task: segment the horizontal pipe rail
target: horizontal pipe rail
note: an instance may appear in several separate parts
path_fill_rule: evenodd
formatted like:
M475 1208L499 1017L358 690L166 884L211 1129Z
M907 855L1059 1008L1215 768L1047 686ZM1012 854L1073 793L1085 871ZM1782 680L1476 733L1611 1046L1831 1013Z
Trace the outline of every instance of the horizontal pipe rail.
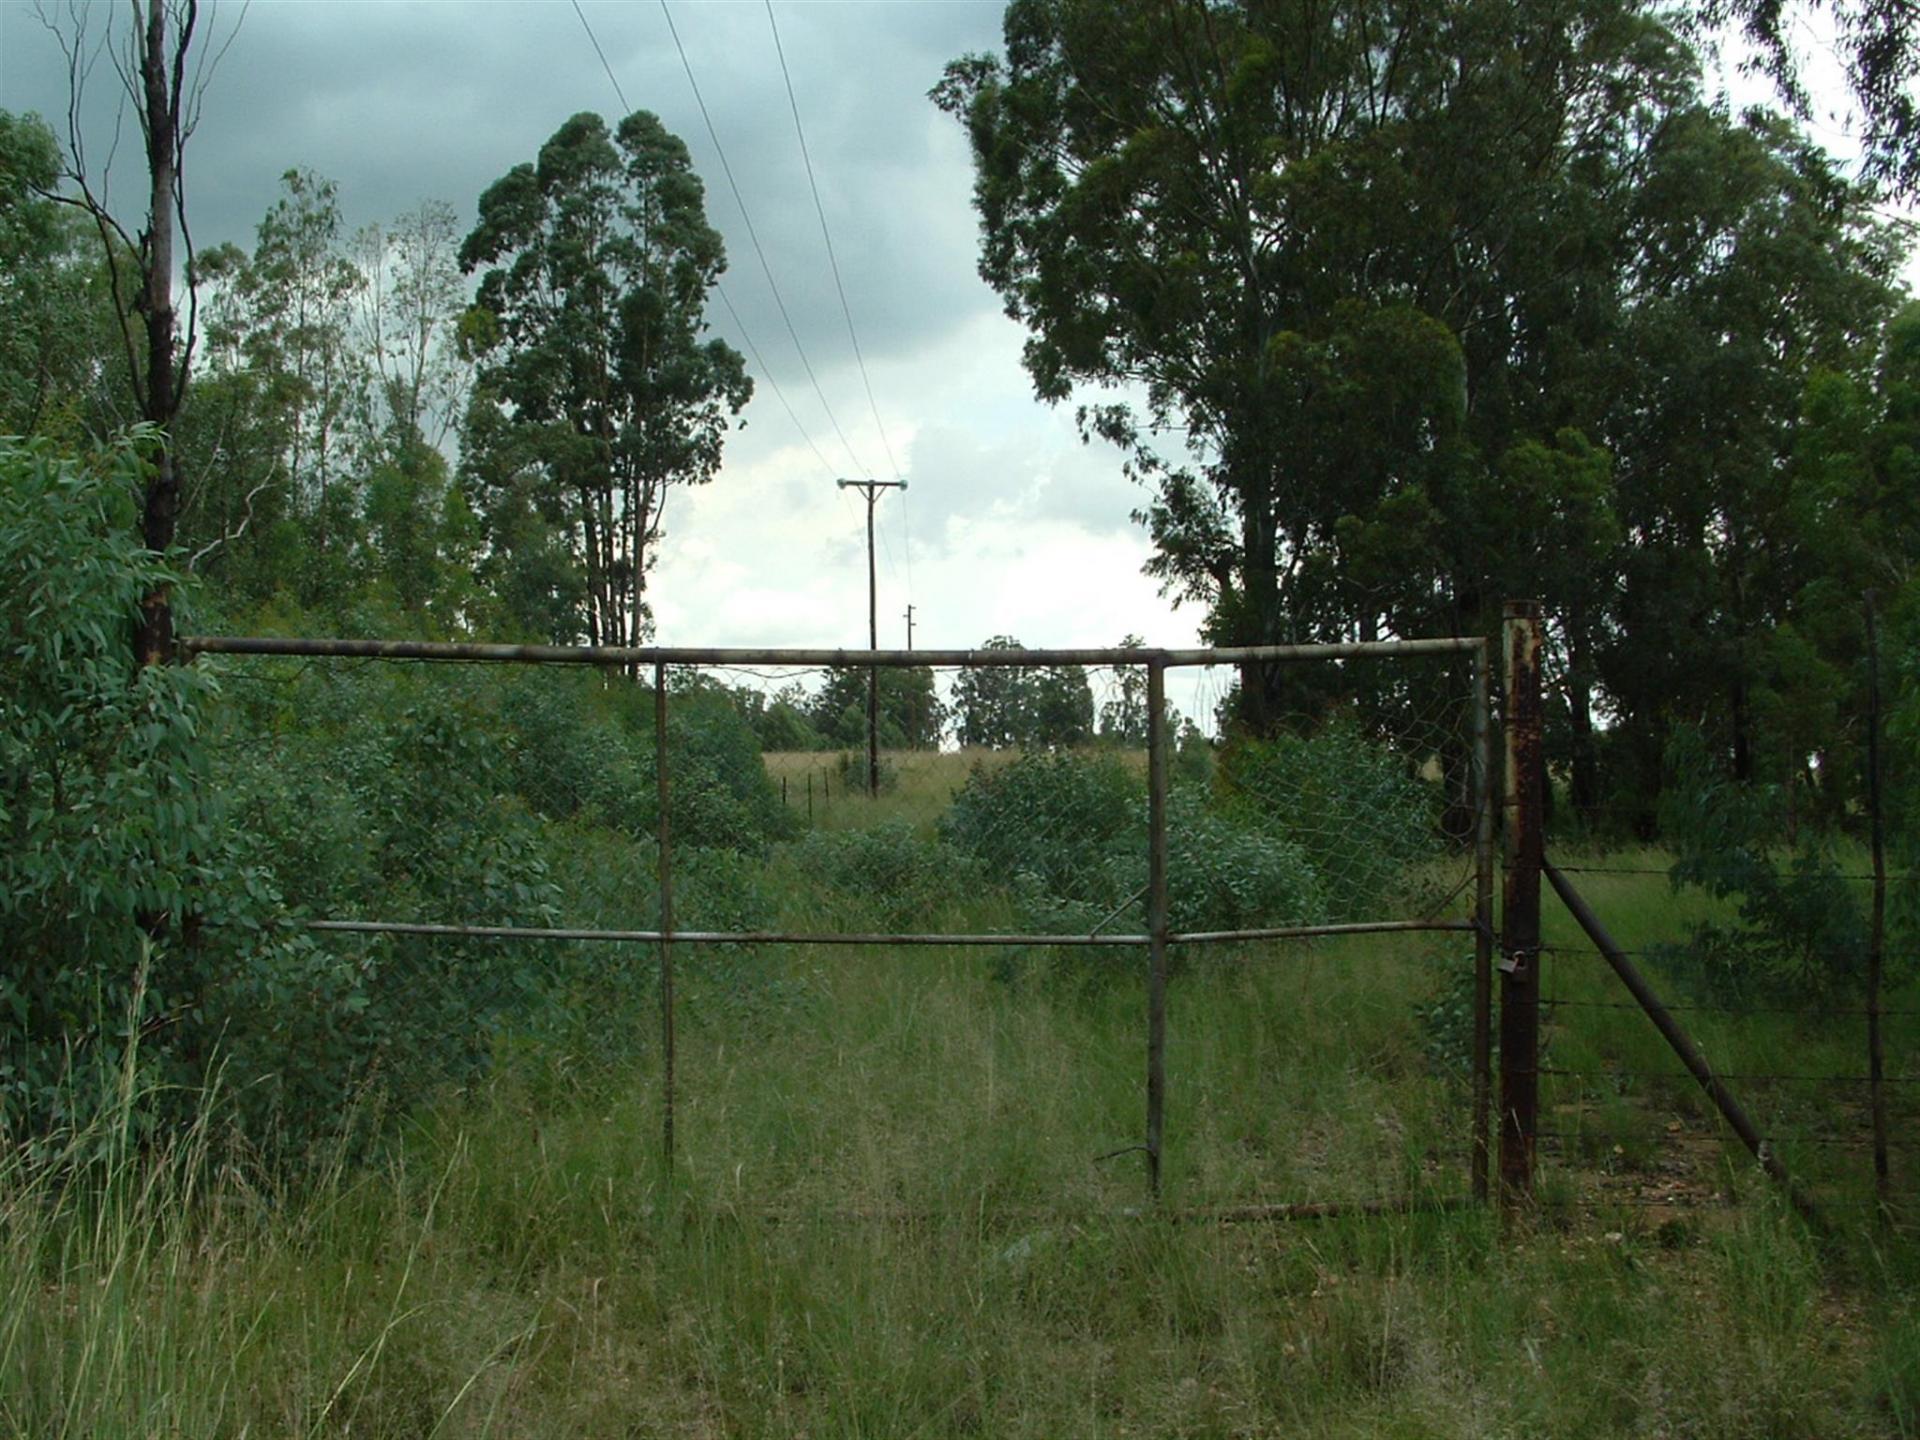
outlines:
M350 920L318 920L306 922L310 930L339 933L390 934L506 940L608 942L766 945L779 944L942 946L1038 945L1059 946L1145 946L1149 938L1143 935L1106 935L944 934L861 932L846 933L757 931L751 932L639 929L609 929L496 926Z
M871 668L1167 665L1181 667L1446 655L1481 652L1486 642L1476 637L1176 650L1136 648L1050 649L886 650L571 646L287 637L191 636L179 641L185 655L235 655L637 667L658 665L737 667Z
M1259 1203L1179 1207L994 1206L982 1212L973 1208L947 1209L895 1205L838 1207L804 1212L728 1207L727 1213L734 1218L769 1224L809 1224L821 1222L863 1224L923 1224L957 1218L976 1225L981 1219L1030 1223L1070 1221L1087 1222L1232 1225L1452 1213L1478 1208L1472 1196L1411 1196L1344 1201ZM643 1207L643 1214L653 1215L652 1207Z
M1476 930L1475 922L1468 919L1452 920L1423 920L1360 922L1201 932L1174 932L1169 938L1172 944L1201 944L1239 941L1334 937L1352 935Z
M978 933L714 931L501 926L359 920L313 920L305 923L309 930L336 933L386 934L506 940L656 943L667 939L674 943L759 945L796 944L867 946L894 945L907 947L976 946L1140 947L1150 943L1150 936L1135 934L982 934ZM1467 920L1364 922L1170 934L1169 944L1208 944L1241 941L1321 938L1365 934L1472 930L1474 922Z

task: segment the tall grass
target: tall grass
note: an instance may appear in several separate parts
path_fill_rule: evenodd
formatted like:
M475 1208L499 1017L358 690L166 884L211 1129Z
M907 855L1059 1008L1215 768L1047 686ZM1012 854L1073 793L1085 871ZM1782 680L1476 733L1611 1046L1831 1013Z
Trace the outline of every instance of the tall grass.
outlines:
M1866 1301L1841 1288L1800 1226L1762 1195L1693 1224L1650 1223L1634 1208L1544 1216L1507 1234L1484 1212L1234 1227L1178 1217L1211 1202L1457 1191L1465 1114L1458 1086L1429 1072L1411 1000L1432 990L1443 954L1395 939L1280 949L1189 963L1173 986L1166 1205L1148 1206L1137 1154L1106 1155L1140 1135L1144 994L1136 974L1094 984L1039 957L1013 970L975 952L793 953L776 960L807 1000L745 1019L690 992L682 1017L680 1155L670 1168L659 1151L659 1077L649 1056L615 1065L508 1063L478 1090L445 1096L370 1164L323 1163L296 1185L263 1182L223 1143L218 1096L179 1137L139 1145L129 1130L75 1139L98 1159L62 1167L9 1160L0 1182L0 1432L19 1436L1212 1435L1871 1435L1911 1426L1913 1324L1896 1320L1876 1346Z

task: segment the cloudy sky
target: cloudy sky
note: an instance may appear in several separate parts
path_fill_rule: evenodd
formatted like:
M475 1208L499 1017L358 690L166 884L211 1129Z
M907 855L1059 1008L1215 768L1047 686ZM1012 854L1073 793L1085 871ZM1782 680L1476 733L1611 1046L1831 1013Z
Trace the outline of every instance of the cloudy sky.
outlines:
M731 258L725 289L765 367L717 482L676 499L654 588L662 644L865 644L863 503L834 486L837 475L905 476L911 491L881 500L880 643L904 644L907 605L913 604L917 646L963 646L1006 632L1031 645L1107 644L1132 631L1155 644L1192 644L1198 613L1174 609L1140 572L1148 545L1130 516L1144 496L1123 477L1117 452L1080 444L1070 413L1037 403L1018 361L1022 335L977 276L970 165L961 128L925 98L949 59L999 44L1000 0L775 4L774 11L875 402L869 407L828 265L765 3L672 0L671 16L822 395L816 396L753 248L658 0L581 0L607 62L603 66L571 1L254 0L209 88L188 161L195 240L246 244L290 166L336 180L349 229L443 199L470 221L479 193L581 109L618 114L615 81L632 107L652 110L689 143ZM62 56L30 0L0 0L0 106L62 118L67 104ZM114 75L102 65L89 91L92 157L105 156L113 129ZM224 42L243 7L226 0L212 7L212 34ZM745 352L750 348L721 304L713 328ZM137 178L137 152L123 140L118 177ZM96 27L116 7L94 4Z
M1191 643L1196 615L1166 603L1139 571L1148 549L1130 515L1143 496L1121 476L1118 453L1081 445L1069 413L1037 404L1018 362L1022 335L977 276L970 166L961 129L925 98L950 58L998 45L999 3L777 3L775 14L875 402L870 408L834 287L765 5L673 2L671 15L826 406L808 379L733 198L659 3L582 2L608 63L604 68L569 0L540 3L357 3L255 0L210 87L188 162L196 242L250 241L285 169L300 165L337 181L348 227L391 217L430 197L449 201L470 221L478 194L579 110L619 111L611 72L633 108L652 109L690 145L731 258L724 288L799 427L756 364L757 391L714 485L676 498L655 584L661 642L691 644L865 644L864 502L834 487L840 475L905 476L911 490L879 502L881 643L905 644L905 607L914 604L916 646L961 646L1007 632L1032 645L1112 643L1132 631L1156 643ZM61 55L29 3L0 2L0 104L58 119L66 108ZM115 80L104 65L94 77L96 156L108 145ZM724 306L713 305L714 330L747 351ZM242 10L230 0L214 10L222 37ZM116 170L134 178L138 155L124 143Z

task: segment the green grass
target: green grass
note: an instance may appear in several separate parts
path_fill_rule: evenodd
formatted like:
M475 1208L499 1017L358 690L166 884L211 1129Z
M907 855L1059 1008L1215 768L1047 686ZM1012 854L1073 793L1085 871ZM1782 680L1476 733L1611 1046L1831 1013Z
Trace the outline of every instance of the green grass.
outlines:
M1720 1147L1720 1172L1702 1175L1711 1190L1752 1179L1744 1154L1707 1100L1549 891L1544 902L1544 938L1553 950L1544 957L1542 993L1575 1003L1550 1010L1544 1067L1578 1074L1543 1076L1543 1129L1561 1130L1569 1157L1622 1172L1655 1172L1671 1162L1676 1130L1700 1144ZM1866 1024L1860 997L1839 1000L1828 1013L1771 1000L1742 1011L1723 1009L1714 996L1694 993L1643 953L1634 957L1718 1071L1741 1078L1728 1083L1791 1170L1807 1179L1827 1207L1850 1216L1873 1206L1866 1086L1822 1077L1861 1077L1867 1073ZM1727 916L1695 891L1672 892L1662 877L1635 874L1575 874L1570 877L1623 949L1634 952L1683 938L1692 923ZM1897 1143L1912 1134L1920 1104L1913 1081L1920 1073L1920 985L1911 979L1884 995L1889 1104ZM1659 851L1618 852L1592 863L1625 870L1659 870L1667 861Z
M866 792L865 751L767 752L764 757L767 773L777 789L785 782L783 796L790 811L805 818L811 797L813 825L831 830L860 828L892 820L906 820L927 835L976 767L998 770L1019 758L1019 750L976 748L949 751L889 750L880 752L884 788L876 798ZM1143 773L1147 762L1144 750L1112 750L1126 765Z
M1463 1078L1434 1064L1416 1006L1450 986L1466 954L1456 942L1394 937L1186 958L1171 989L1166 1199L1149 1205L1140 1155L1145 999L1137 955L1092 963L964 950L761 953L797 999L760 1007L732 1004L730 971L686 952L674 1165L660 1153L661 1079L644 1014L634 1060L594 1069L557 1054L516 1054L478 1091L443 1097L368 1165L322 1164L296 1183L266 1184L220 1146L220 1103L171 1145L89 1136L99 1162L56 1169L0 1165L0 1434L24 1436L1612 1436L1832 1436L1916 1434L1920 1339L1900 1232L1863 1228L1839 1245L1816 1242L1751 1175L1684 1087L1650 1083L1572 1099L1583 1124L1631 1127L1644 1143L1617 1156L1610 1141L1547 1156L1547 1208L1509 1229L1479 1210L1286 1224L1217 1225L1191 1212L1232 1203L1461 1194L1468 1119ZM1673 1067L1638 1014L1570 1008L1552 1034L1552 1063L1573 1069ZM1843 1036L1804 1036L1784 1017L1703 1017L1702 1040L1722 1063L1844 1064ZM1656 878L1595 879L1584 886L1628 946L1675 933L1679 904ZM1602 965L1550 956L1550 993L1618 1000ZM959 898L955 917L992 925L992 897ZM1672 1165L1689 1200L1735 1193L1739 1204L1674 1204ZM1550 939L1576 939L1550 899Z

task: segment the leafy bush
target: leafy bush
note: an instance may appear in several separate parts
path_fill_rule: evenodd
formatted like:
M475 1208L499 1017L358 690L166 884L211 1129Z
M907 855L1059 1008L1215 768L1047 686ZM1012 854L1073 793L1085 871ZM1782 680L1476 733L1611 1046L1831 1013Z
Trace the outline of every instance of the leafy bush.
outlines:
M1309 736L1284 735L1268 740L1236 739L1219 754L1216 787L1222 811L1248 825L1296 844L1322 881L1330 918L1341 920L1380 914L1384 897L1406 888L1411 869L1438 851L1439 788L1417 777L1407 757L1367 739L1351 721L1338 721Z
M511 732L514 788L541 815L555 819L581 818L638 837L657 832L658 803L652 689L617 681L607 685L600 676L540 670L508 676L501 685L500 712ZM668 733L671 820L675 839L688 845L763 850L771 841L791 833L794 822L765 776L759 743L745 717L725 692L689 687L670 695Z
M1176 931L1227 930L1317 923L1327 919L1328 907L1323 881L1301 847L1293 841L1207 808L1199 791L1178 790L1170 797L1168 847L1170 922ZM1145 884L1144 860L1136 873Z
M859 831L811 831L795 849L795 858L805 883L819 887L843 903L842 911L887 928L925 927L933 922L928 918L953 897L967 892L974 867L968 858L948 844L921 838L905 820L890 820Z
M1134 912L1137 927L1148 876L1147 807L1142 782L1109 754L1030 754L995 772L977 767L942 823L943 836L992 876L1011 885L1033 923L1044 929L1088 931L1124 905ZM1298 844L1211 808L1202 789L1183 786L1169 798L1168 847L1170 922L1175 930L1232 929L1316 922L1328 909L1319 876Z
M977 764L939 825L942 838L981 865L987 874L1004 882L1027 876L1043 893L1067 901L1109 905L1118 900L1113 861L1130 848L1144 853L1141 783L1111 755L1028 752L1007 766L991 769Z
M1683 946L1667 947L1664 958L1677 977L1700 993L1723 1003L1821 1002L1858 989L1865 976L1868 935L1862 895L1848 884L1832 835L1804 827L1791 851L1775 844L1784 829L1785 800L1777 785L1741 785L1718 771L1698 730L1681 728L1668 744L1667 763L1671 778L1661 797L1661 828L1677 856L1670 876L1675 887L1694 885L1713 897L1736 901L1737 923L1701 923Z
M265 876L245 863L205 790L202 736L216 692L208 675L192 667L136 667L132 627L143 595L179 579L137 541L133 497L143 480L139 437L83 461L61 456L44 444L0 439L0 656L0 1094L0 1133L18 1136L87 1122L89 1109L111 1092L132 1036L144 1033L148 1067L193 1065L209 1048L207 993L216 977L277 944L257 918L277 905ZM208 918L229 923L209 933L200 922Z

